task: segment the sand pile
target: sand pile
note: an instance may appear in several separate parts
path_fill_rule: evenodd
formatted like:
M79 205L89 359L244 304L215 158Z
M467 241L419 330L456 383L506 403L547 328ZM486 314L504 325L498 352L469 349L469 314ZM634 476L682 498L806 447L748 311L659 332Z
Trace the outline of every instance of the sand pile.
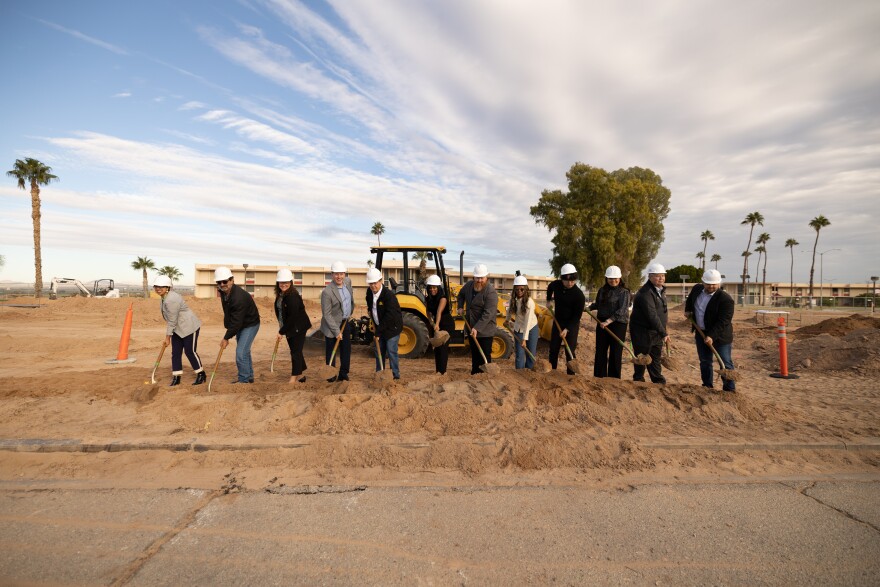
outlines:
M795 338L800 339L805 337L826 334L833 336L841 337L858 330L871 329L880 329L880 318L856 314L847 317L839 318L831 318L812 325L802 327L797 329L794 333Z

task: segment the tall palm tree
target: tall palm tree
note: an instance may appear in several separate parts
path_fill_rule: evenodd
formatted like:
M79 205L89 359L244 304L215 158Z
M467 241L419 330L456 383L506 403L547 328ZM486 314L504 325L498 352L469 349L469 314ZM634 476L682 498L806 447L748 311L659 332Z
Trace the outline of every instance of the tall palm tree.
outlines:
M716 253L711 256L710 262L714 262L715 264L715 268L717 271L717 263L723 258L718 254Z
M377 221L372 227L371 234L377 236L378 246L381 246L381 238L380 240L381 235L385 233L385 228L382 223Z
M791 254L790 277L790 295L793 297L795 294L793 287L793 247L801 244L796 240L792 238L788 238L785 243L785 247L791 248Z
M698 259L700 259L701 269L704 273L705 269L705 253L702 251L698 251L695 256Z
M427 277L427 262L429 253L426 251L419 251L412 254L412 260L416 260L420 261L419 266L419 280L424 281Z
M147 269L155 269L155 265L154 261L145 256L143 257L138 257L137 260L132 262L131 265L132 269L138 270L142 270L144 298L149 298L148 280Z
M759 253L758 260L756 264L756 282L757 280L757 271L760 271L762 255L765 260L766 265L766 254L767 252L766 247L764 244L756 246L755 251ZM765 286L762 280L762 285L759 296L759 305L764 303L764 299L765 293L764 288Z
M702 259L702 268L705 272L705 256L707 245L709 240L715 240L714 234L709 230L705 230L707 231L702 232L700 238L704 243L703 256L698 258Z
M178 281L182 277L182 273L177 267L173 266L164 266L157 270L157 275L163 275L168 276L174 282Z
M31 197L34 243L35 265L35 282L34 286L35 298L40 298L42 289L42 267L40 222L41 218L40 203L40 185L47 185L59 178L51 173L52 169L34 158L27 158L23 160L17 159L12 170L6 172L8 176L16 178L18 187L24 190L29 184Z
M748 257L751 255L750 250L754 227L757 224L763 226L764 218L760 212L757 211L749 213L741 223L741 225L750 224L750 230L748 244L742 255L744 258L744 264L742 277L743 299L743 306L746 302L746 283L748 271Z
M823 215L819 215L809 222L809 226L813 228L816 232L816 238L814 243L810 273L809 286L809 292L810 300L812 301L813 294L814 274L815 259L820 229L830 225L830 221Z
M769 234L765 232L760 234L756 240L756 244L759 244L763 249L764 268L763 268L761 292L761 304L765 303L766 291L766 267L768 256L767 244L771 238ZM756 271L760 269L760 257L756 266Z

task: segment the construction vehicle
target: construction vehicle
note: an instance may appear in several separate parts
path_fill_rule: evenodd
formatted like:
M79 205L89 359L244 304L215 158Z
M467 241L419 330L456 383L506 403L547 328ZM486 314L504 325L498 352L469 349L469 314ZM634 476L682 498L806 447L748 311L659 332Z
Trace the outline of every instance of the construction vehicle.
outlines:
M465 347L469 342L464 335L464 318L456 315L457 297L464 283L450 283L442 256L447 250L443 247L395 246L371 247L371 253L376 255L375 268L381 271L386 254L401 253L403 258L403 283L398 283L393 277L387 280L391 290L395 292L403 314L403 328L398 345L399 356L405 358L418 358L424 354L429 344L428 338L432 335L431 322L427 317L425 276L418 277L418 262L413 268L412 259L413 253L426 253L428 262L434 264L433 272L440 277L448 297L456 328L450 338L450 347ZM499 294L497 324L498 330L493 340L491 356L493 360L507 359L515 348L512 335L503 325L506 319L508 296ZM372 344L372 334L369 330L370 321L368 317L363 317L352 324L354 341L359 343ZM463 275L463 251L460 260L460 275ZM538 312L540 321L543 309Z
M64 284L72 284L78 289L78 293L84 297L119 298L121 293L115 287L114 279L101 279L94 281L91 290L85 286L82 282L74 278L56 278L52 279L49 296L52 300L57 299L58 293L58 286Z

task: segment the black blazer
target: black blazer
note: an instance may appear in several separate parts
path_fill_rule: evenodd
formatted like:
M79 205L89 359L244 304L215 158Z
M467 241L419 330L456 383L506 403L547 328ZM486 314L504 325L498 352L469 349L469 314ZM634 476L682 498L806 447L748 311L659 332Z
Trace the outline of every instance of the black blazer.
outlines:
M299 292L295 289L291 288L288 294L281 297L281 325L279 329L279 334L291 337L300 334L305 333L312 325Z
M630 320L630 333L634 343L638 340L642 344L648 344L652 345L659 344L667 335L668 310L665 295L665 286L659 296L652 282L648 281L639 289L633 300L633 310Z
M376 335L388 340L398 335L402 332L402 312L398 301L395 294L387 287L383 286L377 301L378 305L377 312L380 324L376 325ZM372 321L373 301L373 292L367 287L366 300L368 312Z
M225 339L230 339L235 336L244 328L260 324L260 316L256 305L251 295L241 287L233 283L228 295L220 294L221 304L224 314L224 326L227 330L224 336Z
M712 296L706 308L704 318L705 325L704 334L713 339L713 345L724 345L733 343L733 330L732 323L735 307L735 303L731 296L719 288ZM685 306L685 312L694 313L696 299L704 289L703 284L696 284L688 295Z

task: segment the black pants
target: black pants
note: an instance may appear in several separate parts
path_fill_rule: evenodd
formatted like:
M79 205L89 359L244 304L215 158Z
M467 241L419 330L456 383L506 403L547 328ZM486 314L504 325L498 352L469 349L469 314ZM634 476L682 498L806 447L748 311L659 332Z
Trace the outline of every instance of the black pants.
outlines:
M475 344L474 338L469 337L469 345L472 361L472 368L471 373L472 375L481 373L480 366L484 364L483 356L479 353L481 348L486 358L485 363L491 363L492 359L491 354L493 337L476 337L477 344Z
M325 364L331 364L335 367L337 356L340 362L340 370L338 376L341 379L348 379L350 367L351 349L351 344L350 329L346 328L342 333L342 338L339 343L339 346L336 352L336 356L332 363L330 363L330 358L337 340L336 338L325 338Z
M633 345L633 351L637 354L645 354L650 356L652 360L647 369L650 379L654 383L665 384L666 380L662 373L661 358L663 343L662 339L658 335L646 333L646 336L636 335L631 327L631 337ZM645 366L636 364L634 366L633 381L644 381Z
M554 328L552 332L549 347L549 361L554 371L557 367L559 354L564 345L558 329ZM571 351L571 358L576 358L576 352L579 328L575 328L568 331L566 336L566 340ZM567 366L567 372L570 376L576 373ZM568 351L565 351L567 360L569 358Z
M176 334L172 334L171 339L172 361L172 369L173 375L180 375L183 373L182 366L182 354L185 353L194 371L197 373L203 370L200 358L197 352L197 345L200 329L197 329L194 333L185 337L181 337Z
M301 333L286 337L287 343L290 349L292 368L291 376L300 376L307 367L304 358L303 351L306 334L306 332Z
M600 378L609 377L621 379L621 370L623 347L600 325L596 326L596 346L594 364L594 377ZM625 340L627 327L626 323L614 321L607 328L622 341Z
M449 341L438 347L434 347L433 349L435 364L435 369L437 373L444 374L447 369L449 353Z

